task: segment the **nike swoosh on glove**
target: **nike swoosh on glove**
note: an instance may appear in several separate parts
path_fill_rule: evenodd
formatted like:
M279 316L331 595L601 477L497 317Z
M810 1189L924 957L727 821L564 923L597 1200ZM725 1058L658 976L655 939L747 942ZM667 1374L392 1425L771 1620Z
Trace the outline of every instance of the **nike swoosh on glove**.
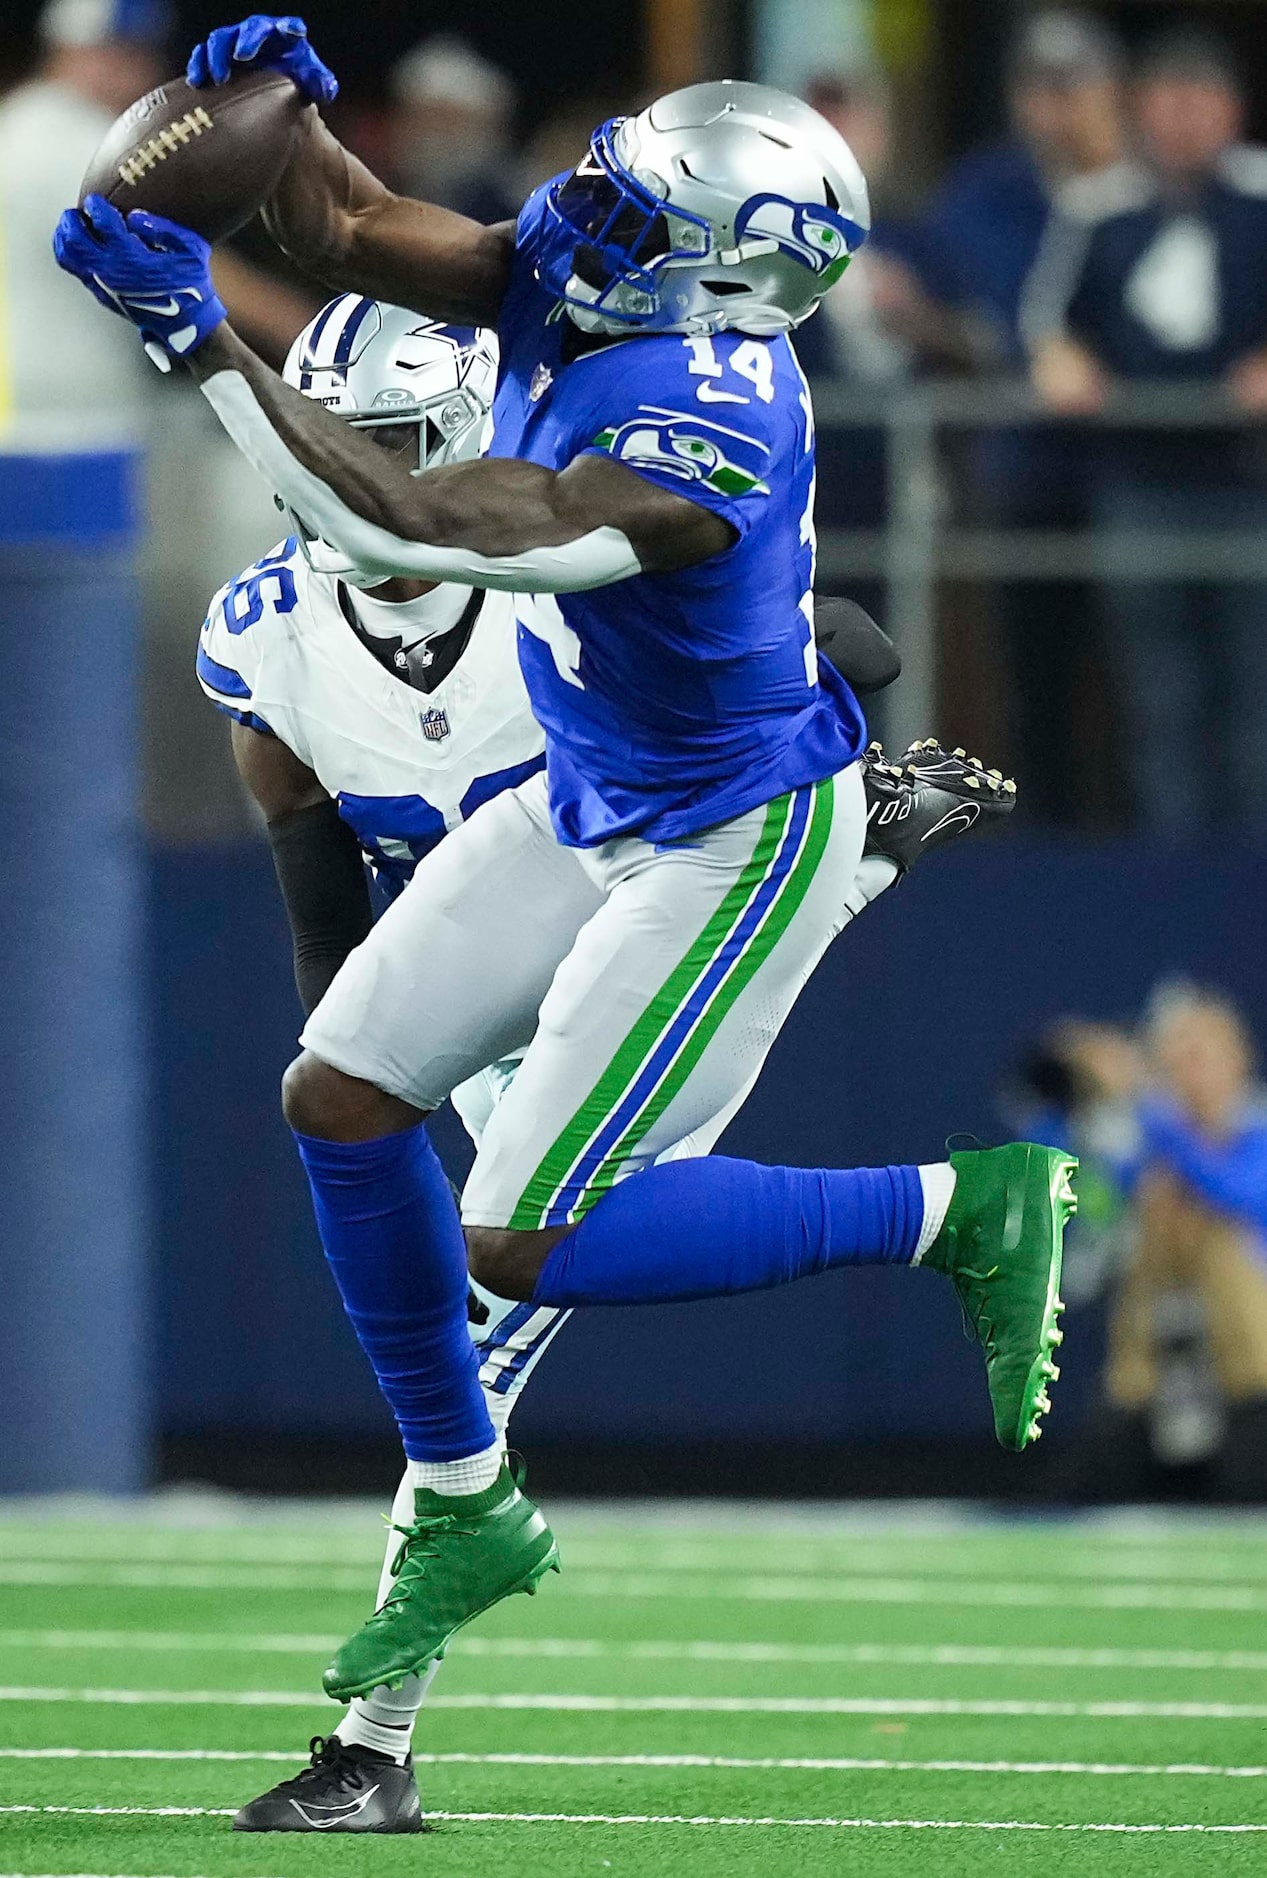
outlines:
M286 74L306 99L319 105L331 102L338 95L339 83L308 42L305 20L296 16L272 16L255 13L236 25L215 29L190 55L186 72L187 81L193 88L227 83L235 68L276 69Z
M101 303L138 326L151 357L166 371L168 354L184 358L197 349L226 318L226 311L216 292L210 273L211 245L193 231L142 210L133 210L126 218L101 196L89 195L82 208L65 211L54 234L53 249L58 265L87 285Z

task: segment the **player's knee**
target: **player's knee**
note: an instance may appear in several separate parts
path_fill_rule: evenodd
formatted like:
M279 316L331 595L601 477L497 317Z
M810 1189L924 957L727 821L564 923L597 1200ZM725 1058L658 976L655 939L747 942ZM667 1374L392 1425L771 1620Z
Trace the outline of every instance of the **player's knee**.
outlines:
M497 1297L528 1301L534 1296L542 1265L558 1234L551 1232L531 1232L467 1226L466 1230L468 1266L473 1278Z
M359 1142L396 1132L421 1120L421 1112L363 1080L350 1077L305 1050L289 1065L282 1082L282 1106L286 1121L298 1133L336 1142Z

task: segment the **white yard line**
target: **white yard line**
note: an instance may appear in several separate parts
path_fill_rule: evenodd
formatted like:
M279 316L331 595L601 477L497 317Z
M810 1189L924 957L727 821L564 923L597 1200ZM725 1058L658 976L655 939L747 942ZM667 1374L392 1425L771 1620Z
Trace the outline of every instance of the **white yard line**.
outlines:
M930 1579L846 1576L700 1576L634 1572L602 1573L566 1568L560 1587L552 1587L552 1596L787 1603L834 1602L959 1607L1081 1608L1221 1611L1244 1613L1267 1611L1267 1587L1145 1583L1098 1584ZM0 1563L0 1583L175 1591L306 1591L365 1595L369 1580L365 1571L332 1570L297 1573L284 1568L122 1567L74 1562Z
M866 1603L955 1607L1092 1608L1250 1612L1267 1611L1267 1588L1122 1583L1093 1585L1047 1582L872 1578L853 1576L805 1578L782 1576L720 1576L686 1581L667 1574L572 1572L569 1576L565 1560L564 1592L572 1596L660 1600L668 1598L785 1603Z
M414 1764L501 1767L620 1768L794 1772L835 1772L964 1773L994 1775L1048 1776L1052 1775L1171 1778L1215 1777L1267 1779L1267 1766L1196 1763L1148 1764L1074 1761L926 1760L838 1757L748 1757L687 1754L575 1755L517 1752L471 1753L414 1751ZM298 1765L299 1752L195 1749L84 1749L69 1747L39 1748L0 1748L0 1759L263 1763Z
M336 1650L345 1639L344 1633L231 1633L188 1631L65 1630L0 1630L0 1649L102 1651L133 1649L142 1651L247 1654L274 1654L319 1655Z
M550 1502L558 1529L568 1537L599 1542L648 1532L667 1541L708 1538L727 1545L773 1534L778 1540L935 1542L982 1538L990 1542L1015 1536L1067 1543L1267 1548L1267 1520L1261 1510L1113 1507L1051 1517L1003 1517L972 1503L943 1500L819 1501L688 1499L570 1500L561 1495ZM232 1494L215 1489L176 1486L140 1498L88 1494L6 1497L0 1504L0 1541L27 1535L46 1545L91 1531L134 1541L218 1539L236 1534L299 1537L316 1545L356 1544L358 1535L375 1526L386 1502L371 1498L305 1499Z
M913 1560L909 1543L798 1540L781 1546L776 1535L731 1543L686 1541L665 1545L594 1544L562 1534L562 1544L573 1571L722 1574L736 1569L759 1570L772 1545L781 1550L780 1574L803 1577L890 1573L929 1579L970 1576L997 1562L998 1552L1013 1543L1007 1535L968 1542L938 1541ZM147 1543L95 1538L91 1549L93 1566L161 1570L169 1567L206 1573L262 1567L268 1572L376 1572L380 1561L374 1538L357 1547L249 1538L228 1534L163 1535L172 1541L159 1548ZM1181 1552L1172 1548L1113 1545L1095 1552L1080 1535L1074 1549L1068 1548L1056 1559L1042 1543L1044 1574L1055 1581L1175 1579L1199 1584L1226 1581L1262 1582L1267 1576L1267 1552ZM66 1544L8 1544L0 1527L0 1574L66 1565Z
M697 1828L758 1828L863 1830L1011 1831L1049 1833L1167 1834L1267 1834L1267 1824L1142 1824L892 1819L808 1816L800 1817L486 1812L428 1811L423 1817L437 1822L686 1827ZM0 1804L0 1814L179 1818L232 1817L231 1808L36 1806Z
M943 1644L889 1645L786 1644L760 1641L727 1642L650 1639L619 1642L589 1638L488 1637L463 1634L449 1647L452 1656L553 1660L698 1661L741 1664L886 1665L1004 1668L1267 1672L1267 1651L1238 1651ZM195 1631L60 1630L0 1630L0 1649L99 1651L125 1650L255 1655L266 1654L317 1656L333 1651L345 1640L341 1633L230 1633Z
M428 1709L504 1711L848 1715L958 1715L1124 1719L1147 1718L1267 1721L1267 1704L1118 1701L1084 1702L946 1698L693 1696L687 1695L622 1696L589 1694L497 1692L429 1696ZM331 1711L324 1697L293 1691L181 1690L0 1686L0 1702L162 1706L290 1707Z
M813 1578L882 1573L932 1580L969 1577L993 1566L1014 1541L1005 1533L968 1543L951 1540L925 1545L913 1558L911 1545L888 1539L883 1542L816 1541L798 1536L782 1543L776 1532L726 1544L714 1539L646 1545L586 1542L563 1533L561 1541L571 1570L719 1576L738 1570L759 1572L772 1547L780 1551L780 1575ZM281 1541L232 1532L161 1536L170 1542L156 1548L142 1531L137 1541L94 1537L91 1561L67 1558L67 1542L12 1544L0 1526L0 1581L14 1582L12 1574L64 1568L215 1573L227 1571L310 1576L376 1572L381 1558L375 1533L355 1547L301 1541L292 1535ZM1267 1551L1189 1551L1134 1542L1093 1548L1081 1534L1054 1558L1046 1541L1034 1543L1046 1577L1056 1582L1174 1579L1195 1584L1237 1581L1251 1585L1267 1580Z
M55 1561L0 1561L0 1584L78 1586L100 1589L158 1589L167 1592L186 1590L234 1591L278 1591L349 1592L364 1598L382 1559L358 1569L315 1569L300 1573L285 1567L253 1566L241 1569L230 1566L167 1565L137 1566Z

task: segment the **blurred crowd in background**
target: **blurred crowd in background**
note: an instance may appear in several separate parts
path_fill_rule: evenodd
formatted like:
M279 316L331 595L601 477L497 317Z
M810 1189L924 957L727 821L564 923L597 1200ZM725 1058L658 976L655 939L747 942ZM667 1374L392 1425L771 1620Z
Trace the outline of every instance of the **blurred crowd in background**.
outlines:
M794 343L831 417L821 425L818 524L839 568L851 542L880 544L856 580L834 581L871 605L903 647L909 630L883 579L895 490L887 418L913 400L979 387L987 418L941 431L919 471L921 502L944 541L973 528L987 545L1014 530L1033 562L935 579L932 723L947 742L972 741L1019 777L1018 831L1120 831L1202 842L1267 834L1267 150L1248 141L1254 79L1197 9L1166 8L1151 34L1122 43L1108 13L1009 7L1003 59L982 67L981 84L998 90L999 133L940 156L924 123L908 138L904 94L873 45L824 43L798 87L852 144L873 188L872 241ZM1083 1157L1082 1214L1071 1258L1072 1301L1113 1295L1104 1412L1126 1438L1105 1445L1138 1480L1099 1480L1107 1498L1163 1471L1217 1473L1229 1492L1267 1492L1267 1120L1246 1025L1218 993L1169 982L1132 1031L1069 1021L1052 1028L1019 1063L1004 1102L1017 1129L1074 1146ZM111 118L176 65L183 29L157 0L50 0L0 96L0 440L8 450L144 443L149 480L145 559L144 783L149 831L167 843L247 837L252 818L232 776L222 721L204 707L193 678L194 645L208 595L277 538L272 500L188 386L159 379L128 336L51 263L49 234ZM446 32L394 55L376 93L351 89L336 111L339 134L393 185L490 222L512 216L532 186L577 161L596 118L644 99L594 82L527 109L517 78L464 39ZM324 297L252 231L217 262L221 290L237 327L274 365ZM987 400L1009 387L1006 416Z
M1007 129L937 166L926 189L913 190L888 74L864 48L824 46L799 89L851 142L871 183L875 223L869 246L795 343L813 382L884 397L951 379L1031 385L1028 421L957 435L921 471L940 528L973 523L1040 532L1042 553L1024 575L941 588L939 727L988 741L990 757L1018 774L1021 816L1055 828L1135 826L1166 837L1267 830L1267 455L1259 425L1267 410L1267 151L1246 142L1248 80L1225 41L1182 12L1127 51L1103 16L1016 6L999 76ZM205 593L271 537L267 496L211 433L195 399L171 393L47 259L47 231L110 117L172 65L173 20L154 0L52 0L40 18L35 70L0 103L0 179L7 238L9 399L15 419L146 427L155 448L151 664L165 700L193 693L176 679ZM378 97L348 99L338 129L395 186L490 222L511 216L535 184L577 160L595 115L641 97L569 96L526 117L513 77L458 36L426 37L389 65ZM206 737L168 718L150 763L152 817L167 834L227 832L244 812ZM220 257L223 293L241 330L275 363L321 296L255 234ZM892 495L883 425L836 420L823 427L819 528L884 532ZM850 582L848 546L831 561L901 642L910 625L888 605L882 565ZM164 475L164 462L188 462L199 435L204 488ZM210 789L189 763L190 734L206 755ZM1088 540L1098 540L1103 573L1085 579ZM1134 410L1146 427L1115 428L1109 420ZM1153 406L1129 403L1133 386L1154 392ZM971 616L966 653L954 623Z

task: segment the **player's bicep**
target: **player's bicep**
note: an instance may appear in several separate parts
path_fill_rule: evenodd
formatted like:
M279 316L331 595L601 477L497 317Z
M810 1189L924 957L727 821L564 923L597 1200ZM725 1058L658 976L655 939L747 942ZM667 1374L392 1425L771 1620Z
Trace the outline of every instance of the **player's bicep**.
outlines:
M554 499L561 520L575 525L578 533L602 527L618 529L629 541L644 572L667 572L708 560L732 546L739 533L728 520L683 493L671 490L602 454L586 453L576 458L556 479Z
M514 248L514 224L509 222L488 227L449 210L393 194L354 218L338 285L382 301L402 305L433 319L492 326L496 323L509 280Z
M268 822L327 800L327 795L312 769L276 737L265 735L236 720L231 726L232 750L238 773Z
M265 211L265 222L279 245L306 269L333 287L408 307L430 317L482 324L494 324L509 278L515 235L513 222L489 227L442 208L395 194L334 139L314 111L309 117L301 143Z

